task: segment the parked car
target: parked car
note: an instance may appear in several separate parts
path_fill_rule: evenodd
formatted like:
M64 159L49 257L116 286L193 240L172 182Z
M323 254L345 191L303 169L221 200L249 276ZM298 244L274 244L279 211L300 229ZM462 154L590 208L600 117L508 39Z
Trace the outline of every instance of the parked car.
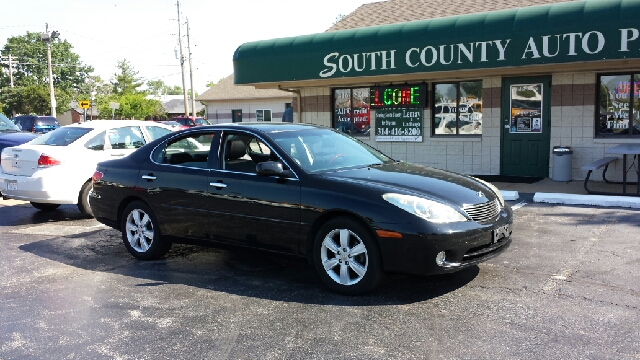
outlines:
M172 118L172 121L175 121L185 126L190 127L196 126L211 125L211 123L207 120L201 117L179 116Z
M158 122L166 125L171 127L175 130L181 130L189 128L189 126L187 126L183 125L176 121L170 120L166 121L156 121Z
M54 130L60 127L60 125L56 118L51 116L25 115L21 115L13 118L13 122L17 125L24 131L29 131L35 133L46 133L50 131Z
M2 113L0 113L0 152L7 147L19 145L27 142L38 136L37 134L26 132L21 131L19 127L16 125Z
M25 144L3 149L0 158L0 184L3 196L12 199L30 201L33 207L46 211L54 210L62 204L77 204L80 211L87 215L92 215L87 193L91 190L91 177L99 161L114 158L124 157L149 142L173 131L170 127L153 122L132 120L96 120L86 123L68 125L42 135Z
M128 157L99 163L93 176L92 209L97 220L122 232L123 243L133 256L141 260L158 259L168 252L173 241L182 241L186 238L237 245L290 254L311 260L324 283L332 290L347 294L358 294L374 289L384 271L424 274L453 272L480 263L503 252L511 242L512 212L495 186L475 178L447 171L394 160L354 138L332 129L303 124L279 123L240 123L197 127L173 133L144 146ZM193 147L192 142L204 144L209 141L210 146Z

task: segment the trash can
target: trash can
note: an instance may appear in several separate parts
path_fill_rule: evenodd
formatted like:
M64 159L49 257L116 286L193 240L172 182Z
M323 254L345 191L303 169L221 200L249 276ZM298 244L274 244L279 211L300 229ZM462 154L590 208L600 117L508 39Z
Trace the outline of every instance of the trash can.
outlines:
M552 151L553 155L553 166L552 181L558 181L567 182L572 181L572 156L573 152L570 146L554 146Z

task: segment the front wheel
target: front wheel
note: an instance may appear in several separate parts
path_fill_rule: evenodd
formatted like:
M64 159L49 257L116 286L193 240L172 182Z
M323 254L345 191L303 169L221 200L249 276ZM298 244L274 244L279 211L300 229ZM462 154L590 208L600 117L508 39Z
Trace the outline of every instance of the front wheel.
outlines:
M50 211L56 210L60 205L60 204L40 203L34 202L30 202L31 205L35 208L39 210L47 212Z
M382 264L379 250L370 230L360 223L350 219L336 218L330 220L321 227L314 241L313 258L316 270L324 283L333 291L348 295L358 295L374 289L380 281L382 274Z
M134 201L126 207L123 213L121 226L122 238L125 245L129 252L136 258L140 260L155 260L165 255L171 247L171 243L162 240L159 225L157 220L150 208L145 203L138 201Z

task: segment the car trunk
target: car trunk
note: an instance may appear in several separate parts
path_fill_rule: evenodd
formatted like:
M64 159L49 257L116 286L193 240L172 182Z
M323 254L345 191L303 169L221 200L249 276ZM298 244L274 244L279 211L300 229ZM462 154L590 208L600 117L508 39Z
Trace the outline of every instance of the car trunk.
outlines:
M21 145L23 146L8 148L3 150L1 163L2 171L7 174L21 176L32 176L38 169L38 162L42 154L45 154L62 162L67 152L65 148L45 145Z

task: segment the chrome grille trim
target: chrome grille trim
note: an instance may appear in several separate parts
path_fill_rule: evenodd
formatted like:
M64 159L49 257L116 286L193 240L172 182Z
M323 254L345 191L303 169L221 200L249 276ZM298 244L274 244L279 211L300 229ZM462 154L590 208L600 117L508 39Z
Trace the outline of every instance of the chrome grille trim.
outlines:
M469 216L473 220L481 224L486 224L496 219L501 209L498 199L493 199L495 200L484 203L471 205L466 205L462 208Z

